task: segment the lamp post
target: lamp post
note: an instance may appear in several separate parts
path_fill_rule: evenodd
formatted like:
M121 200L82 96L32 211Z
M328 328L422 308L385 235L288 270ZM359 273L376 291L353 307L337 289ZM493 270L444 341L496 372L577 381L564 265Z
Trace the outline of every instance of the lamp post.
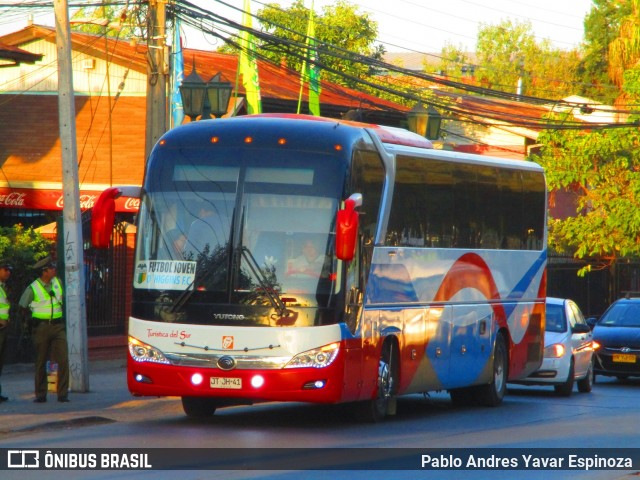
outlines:
M217 118L219 118L227 112L229 102L233 88L230 82L224 81L223 82L221 73L218 73L212 77L206 85L206 94L210 114Z
M226 113L232 90L231 82L223 81L221 73L217 73L206 83L197 72L194 59L192 71L182 82L179 88L182 99L184 113L194 122L199 115L201 119L210 118L210 114L216 117L220 117Z
M184 113L189 116L191 121L195 121L197 117L203 113L207 85L196 71L195 59L194 58L192 71L188 76L184 78L179 88L182 99Z
M407 116L409 127L411 131L431 140L436 140L440 135L440 130L442 118L440 114L431 104L426 108L419 102L408 112Z

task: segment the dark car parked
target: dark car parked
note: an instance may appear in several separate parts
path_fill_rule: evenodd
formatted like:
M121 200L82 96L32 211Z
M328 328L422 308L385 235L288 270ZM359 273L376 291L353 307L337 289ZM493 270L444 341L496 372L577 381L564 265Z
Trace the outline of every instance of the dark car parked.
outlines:
M640 376L640 298L626 298L615 301L598 320L593 329L593 340L601 346L596 351L594 367L594 373L598 375L615 376L622 379L631 376Z

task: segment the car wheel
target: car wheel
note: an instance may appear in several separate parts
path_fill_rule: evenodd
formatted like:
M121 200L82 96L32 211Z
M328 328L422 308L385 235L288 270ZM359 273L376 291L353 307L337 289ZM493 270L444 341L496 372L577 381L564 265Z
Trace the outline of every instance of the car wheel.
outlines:
M586 376L582 379L577 382L577 387L579 392L584 393L591 392L593 385L595 376L593 372L593 362L590 362Z
M567 397L571 395L573 389L575 372L573 357L571 360L569 372L567 379L563 384L557 385L554 386L555 393L559 396L565 396Z

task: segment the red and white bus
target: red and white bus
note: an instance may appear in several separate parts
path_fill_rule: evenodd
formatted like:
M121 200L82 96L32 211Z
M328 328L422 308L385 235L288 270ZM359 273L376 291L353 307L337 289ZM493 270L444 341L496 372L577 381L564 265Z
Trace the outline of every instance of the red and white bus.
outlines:
M435 150L427 139L400 129L298 115L259 115L190 123L167 132L153 149L147 164L138 217L131 318L129 324L128 388L136 396L180 396L188 416L209 416L219 407L267 401L334 403L353 402L359 416L373 422L395 412L397 396L446 389L455 403L501 404L508 381L526 377L538 368L543 356L544 306L546 283L546 188L543 170L535 163ZM93 238L98 245L109 239L114 200L121 192L114 187L104 192L93 211Z

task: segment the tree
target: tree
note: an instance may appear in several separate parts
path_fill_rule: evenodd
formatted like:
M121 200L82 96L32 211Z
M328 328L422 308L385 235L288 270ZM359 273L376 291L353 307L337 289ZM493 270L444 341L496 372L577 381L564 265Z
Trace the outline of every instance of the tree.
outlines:
M381 45L374 45L378 32L377 23L371 19L367 13L360 13L358 7L342 0L338 0L335 4L324 7L321 15L315 15L315 35L317 40L320 67L322 71L322 78L338 84L354 87L358 85L357 79L365 78L373 72L371 66L363 62L355 61L351 58L341 58L350 52L366 56L376 60L382 60L384 49ZM270 33L278 38L278 43L259 42L258 53L278 64L284 63L288 68L299 71L305 54L304 48L298 45L305 45L305 34L309 17L309 9L304 6L303 0L297 0L287 9L282 9L276 4L269 4L257 13L263 31Z
M482 25L478 34L476 52L480 68L475 72L478 82L490 88L515 93L520 81L523 95L551 98L560 98L573 92L579 59L578 52L574 51L567 52L552 48L549 41L536 42L531 23L505 20L496 25Z
M622 19L631 13L631 5L630 1L608 0L593 0L593 7L584 20L584 54L578 70L578 75L582 80L578 87L580 94L610 105L620 93L616 87L610 83L610 79L608 75L609 61L609 47L613 40L617 37Z
M636 65L640 59L640 0L630 0L631 11L621 19L617 37L613 39L609 45L608 75L617 86L622 86L624 73L627 69Z
M0 227L0 258L6 258L10 259L14 267L11 278L8 283L8 294L11 301L12 305L16 305L22 293L28 284L34 280L35 272L30 268L38 260L48 255L55 249L55 245L40 234L31 228L25 228L19 224L12 227ZM12 316L16 309L12 308Z
M447 42L441 50L441 58L437 70L448 76L449 75L456 79L462 75L462 67L470 66L471 61L468 54L463 49L461 45L455 46ZM427 65L425 65L425 70L427 69Z
M640 256L640 133L637 128L619 128L587 132L571 130L543 131L537 139L542 144L541 153L533 158L546 169L548 188L553 193L565 189L578 191L576 215L565 219L549 219L549 242L552 249L560 253L568 252L579 258L599 258L609 266L618 258L626 256ZM581 273L585 273L591 267L586 267Z
M616 98L615 105L619 107L624 107L630 104L636 96L629 94L625 88L626 73L630 70L638 67L640 60L640 0L630 0L631 12L622 18L618 32L618 37L613 40L609 46L609 53L608 74L614 84L622 88L622 93Z

